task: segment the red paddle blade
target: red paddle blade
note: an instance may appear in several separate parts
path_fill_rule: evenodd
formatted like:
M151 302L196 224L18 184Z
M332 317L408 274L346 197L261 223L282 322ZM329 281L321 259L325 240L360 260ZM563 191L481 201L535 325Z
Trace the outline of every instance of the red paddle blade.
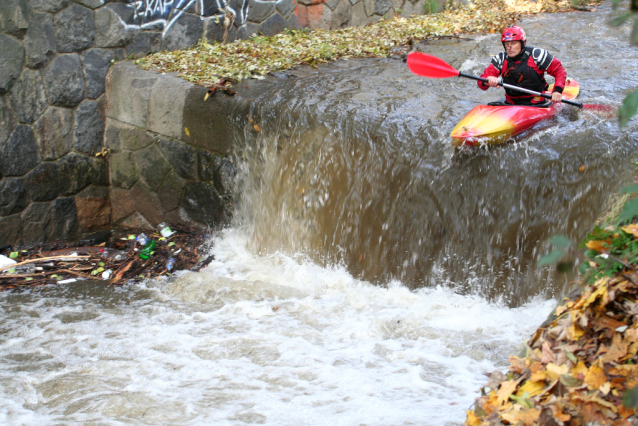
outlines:
M408 54L407 60L407 64L410 71L417 75L430 78L446 78L459 76L459 72L444 61L434 56L418 52L412 52Z
M618 106L599 104L583 104L583 109L595 112L598 115L602 116L606 118L612 118L616 116L618 111Z

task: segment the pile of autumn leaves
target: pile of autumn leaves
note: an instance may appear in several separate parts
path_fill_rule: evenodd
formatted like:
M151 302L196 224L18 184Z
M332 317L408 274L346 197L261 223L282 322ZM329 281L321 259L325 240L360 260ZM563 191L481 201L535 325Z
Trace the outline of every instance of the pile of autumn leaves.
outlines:
M603 277L581 289L577 295L566 299L527 343L519 356L510 357L509 374L494 372L471 411L467 412L466 425L540 425L544 426L565 425L630 425L636 423L636 409L623 405L623 396L638 385L638 272L627 268L611 277ZM589 240L587 249L598 251L603 255L609 241ZM638 240L638 226L630 225L620 229Z
M247 40L237 40L231 43L211 43L202 41L192 48L171 52L159 52L136 61L142 68L159 72L176 72L184 79L205 86L210 86L221 80L229 82L252 78L262 78L269 73L286 70L299 65L314 65L340 59L390 56L396 47L407 45L410 41L442 36L450 36L461 33L490 33L497 32L514 23L521 15L545 12L558 12L572 10L572 3L568 0L474 0L468 4L448 9L440 13L404 18L382 19L379 23L358 27L351 27L335 30L312 29L288 30L271 37L256 35ZM581 0L577 3L593 3L597 0Z

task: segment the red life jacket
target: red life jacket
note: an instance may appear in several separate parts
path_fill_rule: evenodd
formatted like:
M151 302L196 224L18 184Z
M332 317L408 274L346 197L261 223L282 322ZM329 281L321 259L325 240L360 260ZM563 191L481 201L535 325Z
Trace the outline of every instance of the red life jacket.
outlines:
M553 56L543 49L527 46L519 56L515 58L516 62L503 52L493 58L492 63L501 73L504 83L521 87L539 92L547 91L548 85L544 77L544 72L549 66L553 60ZM505 90L508 96L517 103L530 103L535 96L507 88Z

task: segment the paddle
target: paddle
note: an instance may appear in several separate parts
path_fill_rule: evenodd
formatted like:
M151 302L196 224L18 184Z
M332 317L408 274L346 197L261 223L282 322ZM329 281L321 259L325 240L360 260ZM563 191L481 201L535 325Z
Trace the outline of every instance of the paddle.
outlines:
M407 58L407 64L411 72L420 76L431 78L463 77L485 82L489 81L487 79L459 72L444 61L437 57L419 52L411 52ZM615 111L615 107L608 105L584 104L564 99L563 98L562 102L581 108L592 110L607 112ZM551 95L534 91L500 82L499 85L506 88L542 97L547 99L551 99Z

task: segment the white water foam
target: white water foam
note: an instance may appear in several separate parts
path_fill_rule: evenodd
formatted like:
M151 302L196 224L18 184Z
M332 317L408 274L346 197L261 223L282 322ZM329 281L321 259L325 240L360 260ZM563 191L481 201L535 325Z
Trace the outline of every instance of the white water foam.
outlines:
M187 273L174 280L109 291L100 297L3 295L0 338L0 422L4 424L189 424L239 425L244 424L295 425L443 425L462 424L467 410L491 371L505 366L508 356L531 334L553 307L554 301L537 301L513 310L478 297L458 295L443 287L410 291L395 281L383 289L358 280L340 268L322 268L311 262L282 255L256 256L248 252L241 232L226 230L213 247L216 260L200 273Z

